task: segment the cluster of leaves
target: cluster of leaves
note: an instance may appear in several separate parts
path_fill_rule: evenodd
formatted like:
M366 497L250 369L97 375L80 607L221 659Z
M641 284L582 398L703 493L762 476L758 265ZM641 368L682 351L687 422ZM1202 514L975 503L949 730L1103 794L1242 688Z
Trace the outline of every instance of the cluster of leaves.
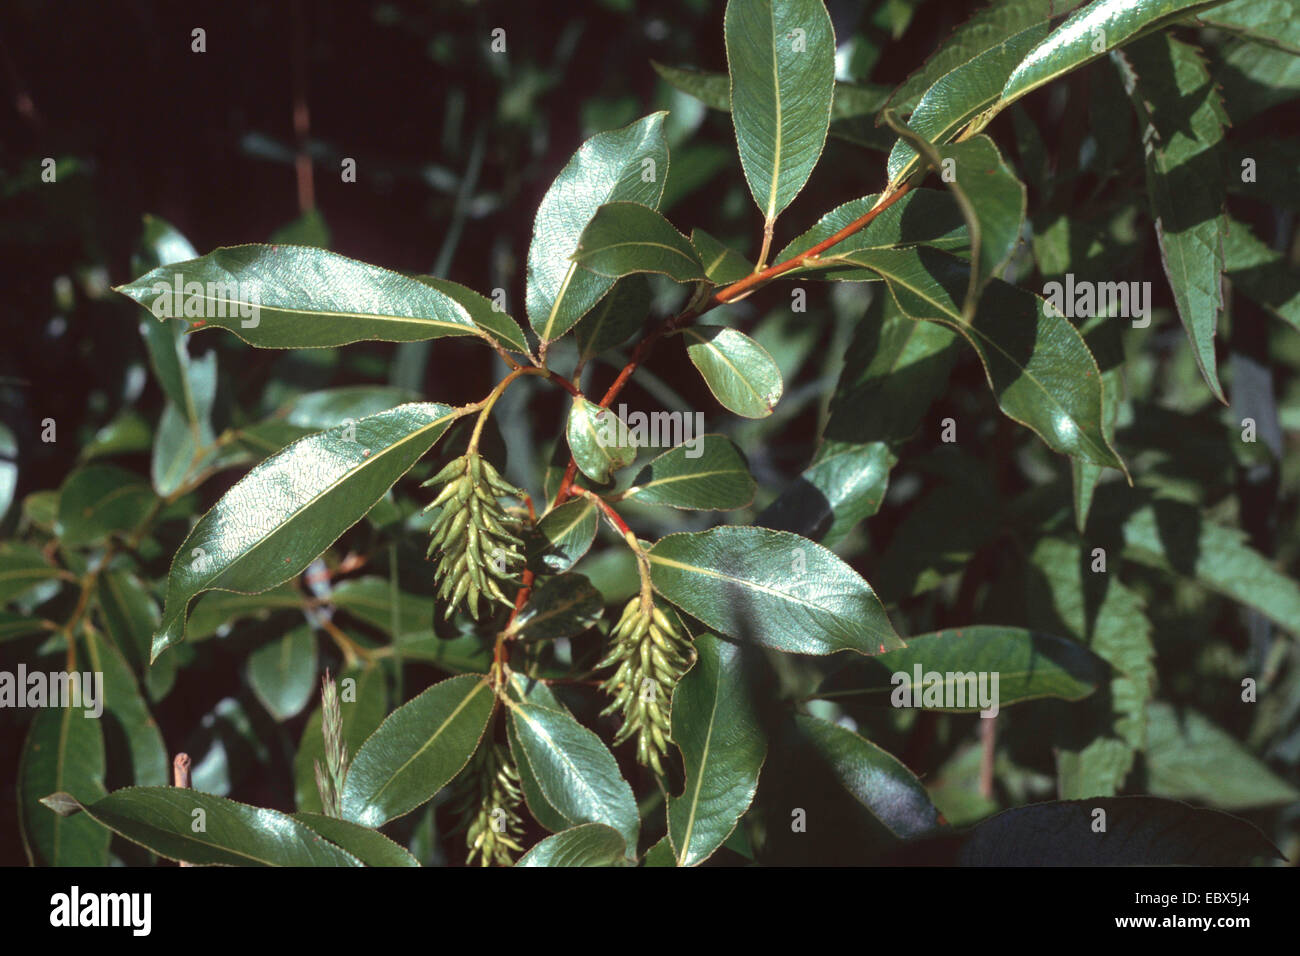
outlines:
M1236 863L1279 855L1271 839L1226 810L1250 813L1293 853L1278 807L1297 801L1300 587L1276 568L1296 560L1297 508L1280 433L1297 428L1300 284L1279 245L1254 231L1255 207L1298 202L1294 141L1239 137L1235 127L1300 93L1295 1L997 1L961 27L898 89L837 79L835 30L821 0L729 0L724 26L728 74L657 65L666 82L731 117L744 180L762 218L755 262L699 227L685 235L660 212L671 180L667 113L656 112L584 142L541 199L528 248L524 328L491 296L439 277L400 274L290 240L198 253L166 222L148 219L134 279L117 290L148 310L140 329L167 406L153 427L127 416L97 435L62 486L23 499L19 535L0 547L0 637L32 668L102 671L106 722L83 719L77 707L39 709L28 727L18 785L24 839L34 862L91 864L148 853L196 864L408 865L453 854L527 865L907 861ZM217 430L218 353L191 354L188 330L219 327L256 349L306 350L460 337L494 350L504 376L479 401L450 406L387 386L309 390ZM262 715L233 700L213 716L190 790L168 787L168 757L149 707L232 642L256 644L243 666ZM609 407L649 357L686 359L733 421L655 455ZM292 761L295 813L229 800L240 751L264 752L308 706L325 654L340 665L341 700L307 718ZM866 151L885 188L835 207L773 254L778 219L810 182L831 137ZM1154 276L1173 300L1149 322L1054 309L1036 289ZM510 463L493 422L508 408L541 431L517 389L560 391L568 408L552 454ZM977 701L889 707L917 672L998 674L998 723L979 724ZM761 431L808 413L820 430L790 479ZM1050 83L1077 134L1051 157L1027 95ZM824 337L802 304L826 292L851 306ZM435 809L451 791L468 848L441 838ZM153 456L149 478L105 461L145 443ZM214 476L252 465L196 519ZM1252 386L1272 363L1287 388L1279 424L1271 386ZM785 303L746 334L753 293ZM604 392L590 390L592 366L622 368ZM889 31L904 33L915 4L893 3ZM1220 368L1215 335L1230 324L1233 361ZM444 489L429 513L416 487L430 476ZM432 531L442 595L418 540ZM405 689L433 668L440 678L407 700ZM1245 615L1251 642L1222 641ZM809 358L829 340L832 363L820 371ZM953 390L972 370L989 391ZM1255 502L1277 523L1252 527ZM494 566L486 540L510 546ZM1188 343L1165 334L1176 316Z

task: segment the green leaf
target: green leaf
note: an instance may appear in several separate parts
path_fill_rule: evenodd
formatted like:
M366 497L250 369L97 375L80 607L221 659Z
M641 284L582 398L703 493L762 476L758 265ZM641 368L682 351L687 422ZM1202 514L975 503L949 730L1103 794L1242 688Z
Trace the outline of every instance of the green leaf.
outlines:
M697 326L682 330L690 360L700 372L711 391L722 405L737 414L750 418L762 418L771 414L783 391L783 383L780 371L770 354L751 338L734 329L716 326Z
M443 405L427 403L406 405L302 439L253 468L202 517L183 542L171 566L162 626L154 639L152 657L184 639L186 608L195 595L213 589L258 593L293 578L373 506L394 483L432 446L460 413Z
M355 857L367 866L390 867L419 867L419 862L407 850L379 832L348 821L309 812L299 812L292 815L293 819L305 825L323 837Z
M702 435L690 442L679 445L654 459L638 473L632 485L623 493L623 497L650 504L657 504L692 510L727 510L747 507L753 500L757 485L750 474L742 454L730 440L720 435Z
M338 678L343 741L349 755L356 754L366 740L380 725L387 714L387 691L383 671L376 664L346 669ZM295 804L300 811L318 813L322 808L315 780L314 766L317 761L325 765L321 710L319 706L313 710L304 727L294 760Z
M170 782L171 773L167 750L159 727L149 711L134 674L123 655L98 633L88 631L85 640L90 668L103 675L102 703L118 736L125 739L129 762L125 777L136 784L144 786L163 786Z
M1235 0L1199 13L1198 19L1215 27L1239 33L1252 40L1277 47L1293 54L1300 54L1300 2L1296 0Z
M727 73L696 70L691 68L673 67L651 60L651 64L657 73L674 87L698 99L708 107L730 113L731 105L731 81Z
M617 830L600 823L586 823L562 831L544 839L531 848L515 865L522 867L598 867L630 865L624 838Z
M110 835L86 819L68 819L54 814L40 804L45 795L58 791L68 791L85 800L95 800L105 795L105 747L100 721L85 715L85 706L43 706L36 710L23 747L18 768L18 820L29 862L38 866L107 866ZM28 688L17 688L19 693L25 693Z
M632 790L620 774L613 756L597 736L566 713L529 703L511 706L511 723L515 728L517 739L547 803L572 824L603 823L617 830L629 848L637 845L639 818Z
M480 675L461 675L438 683L394 711L364 743L350 764L342 796L344 818L365 826L378 827L423 805L460 772L476 749L493 712L496 699L486 679Z
M142 670L147 664L151 637L160 622L159 610L153 596L135 576L124 570L108 570L101 573L96 580L95 595L101 612L104 628L118 649L136 670Z
M521 778L521 786L529 812L540 825L551 832L560 832L570 827L570 821L546 799L529 762L527 754L520 742L515 722L511 719L506 726L508 743ZM530 703L556 711L566 711L565 707L554 695L547 685L538 680L530 679L511 671L508 689L513 700Z
M277 229L270 235L270 241L275 244L305 245L328 248L331 241L330 229L319 209L313 208L308 210L296 219Z
M1049 312L1044 302L1031 293L996 279L984 291L972 322L963 321L959 303L968 290L968 268L962 261L935 250L916 249L855 252L849 260L881 272L902 311L914 318L939 321L961 333L978 352L1000 408L1010 418L1033 429L1054 451L1123 470L1123 463L1108 443L1102 428L1102 387L1099 368L1077 330L1064 317Z
M52 793L47 804L58 808L60 813L84 812L87 818L165 858L197 865L264 866L360 866L357 858L315 834L312 829L288 815L274 810L258 808L192 789L169 787L128 787L88 803L65 793Z
M723 526L702 532L670 534L649 548L652 583L661 595L720 634L792 653L824 655L848 648L869 655L904 646L872 588L854 570L826 548L791 533L751 527Z
M636 448L625 424L614 412L600 407L582 397L575 397L567 420L566 435L571 452L578 467L583 473L596 482L607 483L616 471L632 463L636 456Z
M529 350L525 336L517 321L503 311L496 308L492 300L471 289L451 281L431 276L420 275L413 278L441 293L459 304L477 327L508 350L527 354Z
M317 648L314 632L310 626L304 624L275 640L256 649L248 658L248 679L255 695L277 721L284 721L296 715L307 705L316 687L317 661Z
M220 248L200 258L156 269L131 283L115 288L161 319L183 319L226 329L251 345L263 348L301 348L341 346L361 341L415 342L447 336L473 335L488 338L462 304L423 281L313 247L252 244Z
M657 211L641 204L623 201L601 205L580 236L573 260L578 265L599 275L615 278L634 273L660 273L680 283L705 280L706 276L694 246Z
M189 412L194 418L187 418L187 412L170 401L166 404L154 437L151 464L151 479L154 490L159 497L168 497L180 489L201 455L209 451L216 441L210 420L217 387L217 354L211 351L201 358L190 361L188 380L193 404Z
M1225 265L1234 288L1257 302L1300 332L1300 274L1289 267L1283 257L1259 239L1245 222L1229 218L1225 238Z
M574 572L567 572L543 580L533 588L526 603L516 617L511 631L524 640L534 641L573 637L592 627L602 618L605 600L585 576Z
M678 865L688 866L701 864L724 843L752 802L766 751L766 742L742 667L742 653L737 646L708 634L696 636L697 661L674 689L672 697L672 738L682 752L685 769L685 786L680 797L669 796L667 812L669 835Z
M566 502L554 508L538 521L534 534L527 539L529 565L536 573L557 574L568 570L589 550L598 529L599 520L595 504L584 496Z
M0 612L0 643L11 640L15 640L55 629L56 625L52 622L37 617Z
M1147 189L1162 259L1180 318L1190 341L1198 368L1218 400L1228 404L1218 378L1214 341L1222 299L1225 185L1223 171L1226 157L1223 142L1228 119L1206 68L1196 49L1165 34L1141 40L1119 55L1125 86L1139 120L1145 152Z
M96 543L115 533L126 533L136 530L151 512L157 499L149 484L134 473L109 465L89 465L73 472L64 482L60 492L56 531L65 545L74 546Z
M417 393L402 388L381 386L348 386L305 393L294 397L276 417L287 425L310 432L332 428L343 424L350 419L355 420L386 411L398 405L418 400Z
M740 158L752 196L769 226L806 184L822 152L829 126L835 83L835 40L831 20L820 0L729 0L725 11L724 28L730 79L730 98Z
M601 133L584 142L545 194L537 213L527 261L526 301L530 323L544 345L569 331L610 289L614 280L581 269L571 258L577 249L580 235L602 204L617 201L637 202L657 210L667 176L668 150L663 131L664 113L659 111L621 129Z
M189 381L190 362L182 323L155 323L147 319L140 326L154 372L165 394L173 405L180 409L186 421L197 423L199 419ZM141 249L132 256L132 270L138 273L197 258L198 253L186 238L166 221L154 216L145 215Z
M222 591L205 593L195 604L186 626L187 640L196 641L213 636L236 621L248 618L263 620L276 611L303 608L306 599L292 581L254 595ZM150 629L150 638L157 630L158 622ZM149 644L146 640L146 659Z
M724 285L736 282L751 274L755 267L739 253L726 246L704 230L695 227L691 234L691 242L695 250L709 280L716 285Z
M1153 795L1204 802L1229 810L1246 810L1292 803L1300 798L1300 791L1276 775L1235 738L1195 710L1178 711L1166 702L1152 702L1147 711L1147 748L1145 754L1148 787Z
M61 577L63 573L45 557L41 550L33 545L21 542L11 541L0 543L0 603L8 603L41 583Z
M907 647L865 660L856 660L829 678L816 692L816 698L833 700L852 698L885 706L898 696L926 709L958 713L979 713L982 707L970 678L981 673L998 676L994 692L994 708L1047 697L1075 701L1087 697L1110 678L1110 668L1105 661L1075 641L1022 628L994 626L975 626L937 631L908 638ZM953 705L925 703L923 693L931 688L942 693L948 686L954 689ZM922 682L915 680L916 668L921 668ZM930 675L938 675L937 684Z
M615 283L613 287L599 302L583 322L577 325L574 332L582 365L607 350L620 345L641 328L650 311L652 295L645 275L633 274Z

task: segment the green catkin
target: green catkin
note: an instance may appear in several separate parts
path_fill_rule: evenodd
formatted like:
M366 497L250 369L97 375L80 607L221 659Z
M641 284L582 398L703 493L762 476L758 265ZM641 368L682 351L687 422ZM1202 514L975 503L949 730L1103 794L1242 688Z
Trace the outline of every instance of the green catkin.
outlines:
M497 581L517 584L516 576L523 562L522 540L516 533L519 521L506 513L497 496L523 497L523 492L503 480L491 463L473 451L451 462L423 487L447 483L426 510L442 508L432 526L428 556L439 555L435 576L438 597L446 601L445 616L449 618L458 607L464 607L477 621L480 613L480 599L510 605Z
M524 825L518 809L523 800L519 775L508 749L504 744L489 740L481 745L458 780L452 809L459 816L466 831L467 864L510 866L513 862L512 852L523 852L520 843Z
M670 718L670 699L677 682L692 662L693 652L687 636L673 617L656 605L646 612L639 594L629 602L611 633L611 648L598 667L616 667L614 672L601 686L613 699L601 715L622 712L623 723L614 740L616 746L637 735L637 760L661 775L671 733Z

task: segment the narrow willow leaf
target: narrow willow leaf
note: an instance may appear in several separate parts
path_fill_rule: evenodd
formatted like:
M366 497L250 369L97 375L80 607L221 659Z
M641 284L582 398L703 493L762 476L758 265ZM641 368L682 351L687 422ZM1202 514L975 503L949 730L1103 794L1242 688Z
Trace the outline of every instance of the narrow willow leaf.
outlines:
M544 345L566 333L608 292L614 280L581 269L572 259L583 231L602 204L617 201L637 202L657 210L668 172L668 150L663 131L664 112L651 114L622 129L597 134L582 145L549 188L538 209L527 261L526 301L529 321Z
M458 301L420 280L313 247L250 245L220 248L198 259L158 268L117 290L152 312L157 319L189 320L207 326L225 328L249 344L260 348L302 348L339 346L361 341L413 342L448 336L473 335L488 338Z
M973 119L975 129L981 128L977 116L997 102L1008 78L1027 53L1047 35L1049 25L1041 21L991 47L939 78L926 92L909 118L908 126L927 142L939 145L948 143ZM917 167L920 157L912 145L900 139L893 148L888 159L887 170L891 186L900 183Z
M1223 0L1095 0L1076 11L1026 55L1007 80L996 108L1000 110L1029 92L1126 44L1169 23L1218 4Z
M24 594L41 583L59 578L62 572L36 546L22 542L8 541L0 544L0 602L6 603Z
M524 640L534 641L573 637L592 627L602 618L605 600L585 576L574 572L567 572L556 576L546 578L534 587L526 603L516 617L512 631Z
M355 522L361 518L446 430L459 413L443 405L429 403L406 405L302 439L252 469L200 519L180 547L170 569L162 626L154 639L152 657L184 639L186 608L200 592L216 589L252 593L262 592L294 577Z
M479 675L461 675L438 683L394 711L365 742L350 763L343 794L343 817L364 826L378 827L421 806L429 800L463 768L473 754L494 710L495 697L485 678Z
M724 28L730 79L730 102L741 162L752 196L769 225L784 210L806 184L822 152L829 127L835 82L835 41L831 20L820 0L729 0L725 11Z
M520 774L521 786L529 812L542 827L554 833L568 829L572 823L547 800L529 762L527 753L520 742L515 722L511 719L507 724L507 737L512 755ZM564 705L556 698L547 685L538 680L530 679L511 671L508 690L513 700L530 703L556 711L566 711Z
M1276 775L1241 742L1200 713L1189 709L1177 709L1166 702L1152 702L1147 711L1147 747L1145 758L1148 786L1153 795L1208 803L1225 810L1245 810L1293 803L1300 798L1300 791Z
M605 483L610 480L614 472L632 463L636 456L636 446L622 419L612 411L602 408L580 396L574 398L567 421L566 436L576 464L583 473L596 482Z
M184 326L180 323L160 323L145 319L140 326L152 366L161 387L171 403L181 411L186 421L197 422L198 417L189 382L189 358L184 335ZM132 270L138 275L160 267L197 258L198 253L187 239L169 223L157 217L145 215L140 250L132 256Z
M197 865L261 866L360 866L360 860L314 833L310 828L288 815L274 810L258 808L192 789L172 787L128 787L89 802L64 793L51 794L50 805L60 807L60 812L85 813L84 817L121 836L165 858ZM201 817L203 828L195 827Z
M255 695L277 721L284 721L298 714L308 703L317 687L317 647L314 633L310 625L302 625L254 651L248 658L248 678Z
M855 571L827 549L795 534L752 527L722 526L704 532L670 534L648 549L653 586L662 596L719 633L791 653L826 654L848 648L869 655L904 646L872 588Z
M892 695L903 694L915 707L959 713L979 713L982 708L973 678L980 673L998 676L994 706L1003 706L1048 697L1074 701L1087 697L1110 677L1110 667L1105 661L1075 641L1022 628L991 626L974 626L910 636L906 647L871 659L855 661L826 680L816 693L818 699L852 698L889 706ZM944 695L934 704L924 702L926 692ZM899 673L907 676L901 683L894 677ZM915 680L918 667L923 680Z
M338 678L342 724L342 739L350 756L356 754L364 742L381 724L388 712L386 683L383 671L377 664L345 669ZM317 761L325 765L321 710L319 706L313 710L304 727L294 760L295 804L299 811L319 813L322 807L315 780L314 766Z
M64 482L59 495L57 534L66 545L82 545L98 542L115 533L128 533L137 529L155 506L157 498L148 483L132 472L110 465L89 465L73 472Z
M996 279L989 284L970 323L963 321L960 303L968 288L968 270L966 264L937 250L880 250L854 253L849 260L882 273L902 311L914 318L940 321L962 334L979 353L988 381L1005 415L1035 431L1055 451L1123 470L1123 463L1108 442L1102 428L1102 387L1099 368L1077 330L1064 318L1050 311L1043 300L1031 293Z
M529 850L515 865L522 867L601 867L630 865L624 838L617 830L600 823L587 823L557 833L541 841Z
M595 504L584 496L567 502L551 510L538 521L535 534L527 538L529 566L536 572L556 574L569 570L589 549L598 529L599 519Z
M685 769L685 786L681 796L668 796L668 834L679 865L687 866L701 864L724 843L752 802L766 751L766 742L742 667L742 654L738 646L704 633L694 640L699 658L672 693L672 736L682 753Z
M264 619L276 611L300 609L307 599L292 581L263 592L248 594L220 591L205 593L195 603L187 621L186 636L188 640L195 641L210 637L230 627L234 622L248 618ZM157 631L158 622L156 620L149 637ZM148 642L146 642L146 660L148 656Z
M1198 15L1198 19L1217 28L1239 33L1252 40L1277 47L1293 54L1300 54L1300 0L1235 0L1206 10Z
M55 629L55 624L42 618L5 612L0 612L0 643L11 640L15 640Z
M583 364L607 350L620 345L641 328L650 311L652 296L649 284L643 274L633 274L616 282L613 288L600 301L586 318L576 326L574 333L580 352L580 359Z
M89 632L85 639L90 669L103 675L102 701L109 723L117 724L109 738L120 737L125 741L129 765L125 770L125 777L140 786L163 786L170 782L170 766L166 747L158 725L150 713L134 674L125 657L99 633Z
M680 283L705 280L706 276L694 246L657 211L639 203L623 201L604 204L597 211L580 236L573 260L578 265L597 274L616 279L632 273L660 273Z
M415 401L419 398L415 392L395 387L379 386L346 386L337 388L308 392L294 397L276 416L286 424L309 432L328 429L344 424L348 419L355 420L383 412L398 405Z
M101 721L85 715L85 706L46 707L37 709L27 734L18 766L18 819L25 849L32 866L107 866L110 835L88 819L66 818L55 814L41 804L43 797L58 791L67 791L84 800L97 800L105 794L105 749Z
M682 330L689 358L700 372L711 391L722 405L737 414L750 418L762 418L771 414L783 391L781 372L770 354L751 338L734 329L716 326L696 326Z
M169 401L165 407L154 437L151 464L151 479L154 490L161 497L168 497L181 488L182 484L196 466L200 457L210 453L215 442L211 416L217 388L217 355L213 350L201 358L190 360L188 378L192 402L189 412L194 418L187 418L187 412Z
M639 827L639 817L631 788L621 776L616 762L600 739L566 713L525 702L511 707L511 723L515 729L518 741L546 801L572 824L603 823L615 829L623 838L627 846L636 846Z
M694 510L728 510L746 507L752 502L757 486L738 448L728 439L720 435L702 435L687 443L681 444L654 459L638 473L632 485L623 493L623 497L647 503Z
M736 282L746 277L754 271L754 266L736 251L726 246L710 234L701 229L697 228L692 231L691 242L702 264L708 279L716 285L724 285Z
M492 300L471 289L451 281L431 276L420 275L413 277L418 281L432 288L458 303L477 327L506 349L527 354L529 349L523 332L516 320L495 305Z
M407 850L375 830L347 821L309 812L299 812L292 815L293 819L303 824L343 850L351 854L367 866L392 867L419 867L419 862Z
M1218 400L1228 403L1218 378L1214 343L1219 312L1223 305L1222 280L1224 269L1224 137L1228 119L1202 59L1195 49L1164 34L1138 41L1120 55L1123 79L1143 131L1148 193L1164 269L1199 369Z

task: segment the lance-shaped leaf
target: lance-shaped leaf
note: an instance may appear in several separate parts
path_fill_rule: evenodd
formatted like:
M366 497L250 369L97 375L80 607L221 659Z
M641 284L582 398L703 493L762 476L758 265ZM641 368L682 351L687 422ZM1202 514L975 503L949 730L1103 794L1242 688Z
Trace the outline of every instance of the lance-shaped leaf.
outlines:
M416 393L402 388L382 386L347 386L305 393L294 397L277 415L285 424L309 431L323 430L390 409L398 405L415 401L418 397Z
M704 532L670 534L649 548L652 583L661 595L709 627L725 635L793 653L827 654L848 648L869 655L904 646L870 585L830 550L792 533L742 526L720 526Z
M494 709L495 697L486 679L480 675L461 675L436 684L393 712L364 743L349 765L342 798L344 818L365 826L378 827L426 803L463 768L476 749Z
M751 274L754 270L754 266L740 254L722 243L710 234L701 229L697 228L692 231L691 242L695 249L710 281L717 285L724 285L736 282Z
M574 398L566 425L566 437L575 461L581 471L593 480L602 483L608 482L614 472L632 463L636 456L636 447L633 438L621 418L611 410L605 409L579 396Z
M421 280L312 247L251 244L220 248L200 258L160 267L117 290L152 312L157 319L180 319L226 329L253 346L265 348L334 347L367 340L407 342L462 335L489 336L477 326L464 306Z
M511 706L511 721L529 765L547 803L572 824L602 823L614 828L631 848L637 845L639 817L631 788L621 776L613 756L597 736L566 713L529 703Z
M595 504L584 496L567 502L551 510L538 521L534 533L526 539L529 564L535 572L554 574L566 571L589 550L598 529L599 521Z
M835 41L831 20L820 0L729 0L725 11L724 28L729 69L731 109L741 162L752 196L769 226L806 184L822 152L830 122L835 82Z
M215 589L252 593L262 592L294 577L355 522L360 519L445 431L459 413L442 404L409 404L299 440L254 468L200 519L180 547L170 569L163 623L153 642L153 657L184 639L186 610L190 601L201 592Z
M418 867L419 863L410 852L381 833L348 821L309 812L294 813L292 818L354 856L367 866L391 867Z
M1300 0L1235 0L1206 10L1198 15L1198 19L1217 28L1239 33L1254 41L1271 45L1294 54L1300 54Z
M750 418L762 418L771 414L783 391L783 380L779 369L769 353L750 337L732 328L716 326L696 326L682 330L690 360L700 372L711 391L722 405L737 414Z
M85 706L42 706L35 712L18 765L18 820L28 858L34 866L103 866L107 864L110 835L87 819L67 819L51 812L40 803L49 793L68 791L85 800L97 800L105 794L105 748L101 721L85 715ZM24 695L29 688L20 687L17 692Z
M884 277L902 311L914 318L939 321L961 333L979 353L988 380L1004 414L1034 430L1055 451L1123 470L1123 463L1108 443L1102 428L1102 384L1097 364L1077 330L1066 319L1049 310L1046 303L1033 294L996 279L987 286L972 321L963 321L960 303L968 289L968 267L962 261L933 249L859 251L846 259L878 271Z
M576 326L574 334L580 353L580 360L583 364L605 351L620 345L642 326L650 311L652 294L645 275L633 274L615 283L614 287L604 296L583 322Z
M124 738L129 761L126 778L142 786L161 786L169 783L170 769L166 747L157 723L150 713L133 672L125 657L99 633L89 632L85 639L90 669L103 676L102 705L106 711L108 722L117 724L112 735Z
M561 172L543 198L537 213L527 261L526 303L530 323L544 344L563 335L605 295L615 280L580 268L572 259L583 231L602 204L618 201L637 202L656 210L662 197L668 166L668 150L663 131L664 112L652 114L621 129L598 134L584 143Z
M61 577L63 573L35 546L24 542L10 541L0 543L0 603L6 603L22 595L41 583Z
M307 704L316 688L317 662L317 647L312 627L304 624L275 640L256 649L248 658L248 674L249 682L257 698L278 721L284 721L298 714Z
M515 865L523 867L602 867L631 865L624 837L616 830L601 823L589 823L563 830L541 841L529 850Z
M1077 701L1093 693L1112 673L1107 663L1078 642L1021 628L993 626L972 626L911 636L906 647L868 660L857 660L827 679L814 695L821 699L851 698L888 706L893 696L901 694L913 705L946 712L977 713L986 707L978 698L976 677L980 674L997 675L993 708L1046 697ZM938 703L927 703L926 692L936 694ZM906 675L901 682L894 675Z
M941 77L926 92L908 120L908 126L916 134L931 144L947 144L968 124L997 101L1008 78L1027 53L1047 35L1048 25L1042 21L985 50ZM893 148L888 159L887 170L891 185L901 183L916 167L922 159L913 145L900 138ZM977 120L974 128L981 128Z
M1123 66L1121 74L1143 131L1147 190L1164 266L1181 320L1190 341L1198 368L1220 402L1227 402L1218 378L1214 343L1219 312L1223 304L1222 287L1225 223L1223 217L1225 152L1223 142L1228 119L1204 63L1194 48L1165 34L1144 39L1118 55Z
M601 618L604 608L604 601L601 595L584 575L568 572L544 580L533 588L526 603L516 617L511 630L523 640L547 640L572 637L594 626Z
M476 326L497 342L509 350L525 353L529 351L522 329L512 317L498 308L492 300L475 291L457 283L433 276L419 275L415 279L453 300L462 307Z
M659 273L682 283L707 279L704 269L694 248L686 237L680 233L657 211L639 203L623 201L602 205L581 234L573 259L581 267L603 276L616 278L635 273Z
M65 545L80 545L94 543L116 533L129 533L139 527L157 503L157 498L148 483L132 472L110 465L90 465L76 470L65 481L59 493L57 533Z
M685 770L685 786L681 796L668 796L668 833L679 865L701 864L724 843L753 800L766 751L766 742L742 667L742 654L738 646L706 633L696 638L697 661L674 689L672 697L672 736L682 753Z
M192 406L188 412L170 401L166 404L154 437L151 464L151 478L154 490L162 498L175 493L198 463L200 456L209 457L215 441L211 418L217 387L217 353L211 350L201 358L188 362L188 381Z
M1200 10L1218 5L1221 0L1094 0L1086 6L1076 11L1026 55L1007 80L996 108L1000 110L1029 92L1131 41Z
M643 502L695 510L727 510L746 507L752 502L757 487L739 450L730 440L720 435L702 435L689 442L680 444L654 459L638 473L632 485L623 493L623 497Z
M354 856L317 835L308 826L281 812L255 807L192 789L172 787L127 787L90 802L66 793L51 793L43 802L60 814L85 813L84 817L119 835L167 859L201 865L256 866L358 866L362 863Z
M171 403L181 410L186 421L196 423L199 419L189 382L189 360L182 323L160 323L145 319L140 326L152 366L161 387ZM132 271L142 273L164 266L197 258L198 253L187 239L169 223L157 217L145 215L140 248L132 257Z
M520 786L530 813L542 827L554 833L570 828L571 822L546 799L529 762L527 754L520 742L515 722L511 719L507 724L507 737L512 755L520 775ZM554 695L546 684L512 671L507 689L513 700L535 704L552 710L564 712L566 708Z

